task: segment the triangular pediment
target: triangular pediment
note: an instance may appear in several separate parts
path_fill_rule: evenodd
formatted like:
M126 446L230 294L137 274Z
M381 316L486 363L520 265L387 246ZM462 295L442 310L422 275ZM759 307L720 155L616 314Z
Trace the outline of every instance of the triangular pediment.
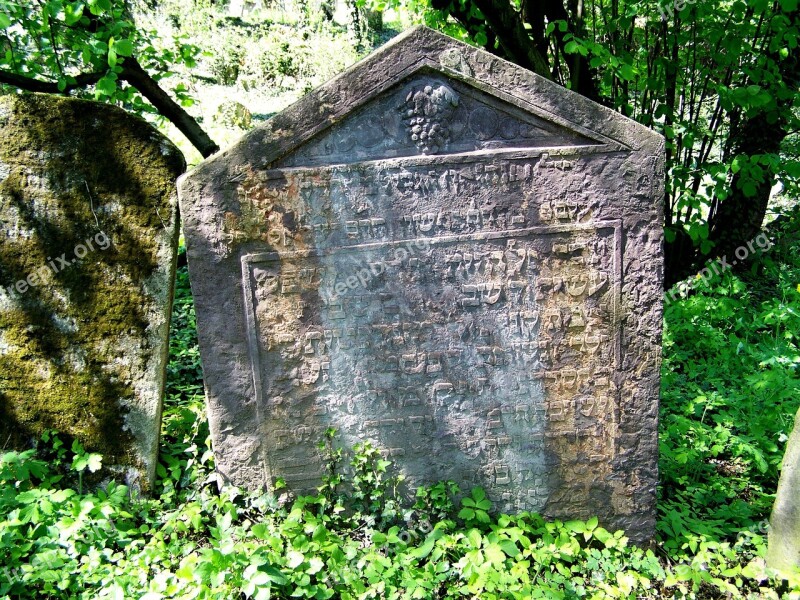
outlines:
M425 27L418 27L402 34L338 76L305 95L300 100L244 136L234 147L204 163L197 173L206 172L212 177L220 176L217 168L284 169L357 164L373 161L399 160L423 163L447 160L468 162L485 153L501 154L513 159L548 154L552 156L636 151L644 145L662 143L656 133L610 109L514 64Z
M372 97L337 123L316 135L276 161L271 166L282 168L343 164L413 156L436 156L509 149L550 149L570 147L591 147L601 150L619 150L619 145L604 137L523 109L506 99L477 88L464 81L428 68L407 77Z

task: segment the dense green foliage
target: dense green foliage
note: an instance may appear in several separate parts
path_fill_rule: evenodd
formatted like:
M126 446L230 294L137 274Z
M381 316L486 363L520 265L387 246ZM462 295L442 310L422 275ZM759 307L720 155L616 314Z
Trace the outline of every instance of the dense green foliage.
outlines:
M125 3L108 0L21 2L9 0L0 0L0 21L4 50L0 55L0 70L44 83L52 83L58 91L72 89L99 100L115 102L135 112L154 112L154 108L145 102L133 86L119 84L125 59L135 55L141 64L152 70L157 79L169 76L170 70L184 64L193 67L199 48L188 44L178 35L165 44L158 31L138 28ZM191 104L185 88L181 86L174 90L186 105ZM87 83L94 86L84 90Z
M0 91L17 88L54 93L72 91L116 103L136 112L156 112L170 120L205 157L217 150L205 118L217 107L188 108L196 100L205 105L215 101L217 94L194 93L211 83L225 88L226 98L256 89L303 91L342 70L370 45L364 6L382 10L392 6L401 24L423 22L515 62L637 120L663 134L666 140L666 192L663 199L667 242L667 280L669 285L695 272L708 257L729 254L760 231L774 186L778 183L789 198L799 189L798 110L800 11L797 0L596 0L578 2L553 0L349 0L347 24L335 21L331 2L298 2L290 12L268 8L243 18L225 14L227 2L207 0L0 0ZM250 116L236 120L250 128ZM259 112L243 104L239 111Z
M753 528L755 522L769 517L784 448L800 399L800 248L795 221L774 232L782 240L747 274L715 281L710 290L667 304L662 387L662 421L661 458L663 487L661 532L670 551L678 548L702 533L717 539L730 539L738 531Z
M666 193L664 199L668 280L669 285L695 272L709 256L730 255L736 247L753 238L761 228L773 186L779 183L790 198L797 195L800 167L797 153L800 13L797 0L590 0L584 3L558 0L366 0L377 6L387 5L411 12L426 24L485 48L606 105L663 134L666 140Z
M252 495L233 488L218 493L203 406L193 307L185 267L179 270L171 347L168 393L157 491L152 499L137 498L116 482L87 491L81 476L100 467L100 456L88 454L78 445L65 449L56 434L48 434L36 451L4 454L0 466L0 598L220 598L531 598L645 598L800 597L800 579L791 584L770 579L763 565L765 530L785 440L800 394L800 240L785 231L796 231L797 215L750 274L738 277L728 272L709 286L668 304L663 377L662 432L662 490L657 546L647 551L628 546L623 532L607 532L593 519L588 522L547 523L536 515L496 516L478 488L456 502L452 483L423 488L410 500L396 495L392 465L367 443L345 456L332 431L320 444L331 468L317 497L290 498L279 489L275 495Z
M231 488L219 494L205 415L193 307L185 267L178 274L158 484L152 499L139 498L125 486L110 482L93 486L103 459L48 432L35 451L0 455L0 598L387 598L584 598L735 597L800 598L800 581L778 582L764 569L765 534L787 436L800 399L800 242L797 237L798 214L774 224L769 234L777 243L744 273L728 273L666 305L661 417L661 487L657 544L649 551L629 547L622 532L607 532L595 522L546 523L537 515L496 516L480 489L459 500L452 483L421 489L413 499L396 495L393 466L367 443L348 456L337 445L334 431L320 442L330 468L317 497L293 499L279 490L273 495L253 495ZM791 132L772 150L746 146L753 124L795 131L797 20L796 0L687 3L681 10L651 1L594 0L579 18L545 19L544 44L554 79L578 90L581 59L591 70L597 98L665 134L668 142L667 224L674 255L681 243L701 257L720 241L712 226L726 227L724 203L731 195L764 200L764 188L780 179L789 195L797 195L797 139ZM303 15L253 21L219 18L210 1L149 0L174 26L141 21L112 0L18 2L0 0L0 70L116 103L137 112L154 111L124 79L126 60L135 58L165 86L170 72L188 67L168 88L185 107L191 106L190 87L205 101L214 86L249 94L261 87L291 99L353 62L357 52L340 50L348 29L322 19L303 2ZM445 3L414 0L402 3L402 10L460 37L503 54L503 46L473 0ZM513 2L523 16L530 2ZM273 110L253 110L254 121Z

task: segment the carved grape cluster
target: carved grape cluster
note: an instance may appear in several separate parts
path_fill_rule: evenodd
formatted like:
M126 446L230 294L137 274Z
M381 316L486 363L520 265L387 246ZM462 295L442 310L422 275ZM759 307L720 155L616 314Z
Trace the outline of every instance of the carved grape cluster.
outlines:
M445 85L439 84L415 88L410 91L400 109L410 138L423 154L434 154L445 148L449 140L449 121L458 105L458 97L454 91Z

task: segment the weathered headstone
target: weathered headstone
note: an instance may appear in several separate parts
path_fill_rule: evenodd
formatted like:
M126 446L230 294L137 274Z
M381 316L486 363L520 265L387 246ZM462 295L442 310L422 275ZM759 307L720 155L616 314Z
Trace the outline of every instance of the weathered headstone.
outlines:
M663 140L652 131L514 65L423 27L405 34L244 137L233 149L202 164L179 183L215 452L219 470L233 483L250 487L269 486L280 476L296 491L311 491L320 482L321 466L316 446L328 426L338 429L345 443L371 439L402 469L411 485L453 479L464 487L483 486L500 511L533 510L561 518L600 515L608 527L625 527L634 540L647 540L654 528L661 316Z
M767 565L787 576L792 573L800 575L800 410L798 410L793 430L788 441L775 501L771 518L768 539Z
M46 429L55 429L83 443L87 450L104 454L104 463L133 485L146 491L155 475L168 344L168 332L179 230L175 181L185 168L181 153L151 126L115 107L86 101L38 95L0 97L0 367L0 448L25 448Z

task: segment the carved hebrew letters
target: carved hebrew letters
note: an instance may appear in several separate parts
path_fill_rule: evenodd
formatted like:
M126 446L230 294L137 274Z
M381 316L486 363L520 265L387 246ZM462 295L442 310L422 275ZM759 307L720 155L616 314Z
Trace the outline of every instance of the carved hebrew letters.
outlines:
M324 470L317 446L328 428L335 428L344 447L369 439L405 475L408 488L450 479L462 487L483 486L497 511L529 510L560 518L600 517L605 527L624 527L634 541L647 540L654 530L660 306L662 140L639 125L488 54L423 28L405 35L250 134L227 153L202 165L182 183L181 193L214 446L222 478L252 488L271 486L281 477L293 493L315 492Z
M309 489L323 469L315 448L324 429L335 426L348 440L368 439L407 464L425 465L421 472L407 472L411 485L437 479L463 480L467 473L485 473L482 484L506 509L542 510L557 479L575 482L584 455L599 456L614 443L616 392L609 377L619 359L620 336L613 317L620 304L621 222L592 220L584 198L546 199L523 208L505 203L501 194L535 195L537 160L432 166L378 166L352 174L345 168L269 172L260 187L243 195L254 200L254 211L273 212L278 201L286 203L286 190L300 190L290 220L297 224L293 238L264 234L277 250L243 255L242 274L254 384L264 426L266 455L307 457L303 469L272 469L294 489ZM324 227L315 219L324 205L335 217ZM565 446L559 465L548 465L555 444ZM532 480L528 475L531 463L541 465L542 474ZM535 480L540 487L533 495L525 482ZM280 232L287 218L274 219ZM548 213L543 207L570 207ZM413 198L437 200L417 204Z

